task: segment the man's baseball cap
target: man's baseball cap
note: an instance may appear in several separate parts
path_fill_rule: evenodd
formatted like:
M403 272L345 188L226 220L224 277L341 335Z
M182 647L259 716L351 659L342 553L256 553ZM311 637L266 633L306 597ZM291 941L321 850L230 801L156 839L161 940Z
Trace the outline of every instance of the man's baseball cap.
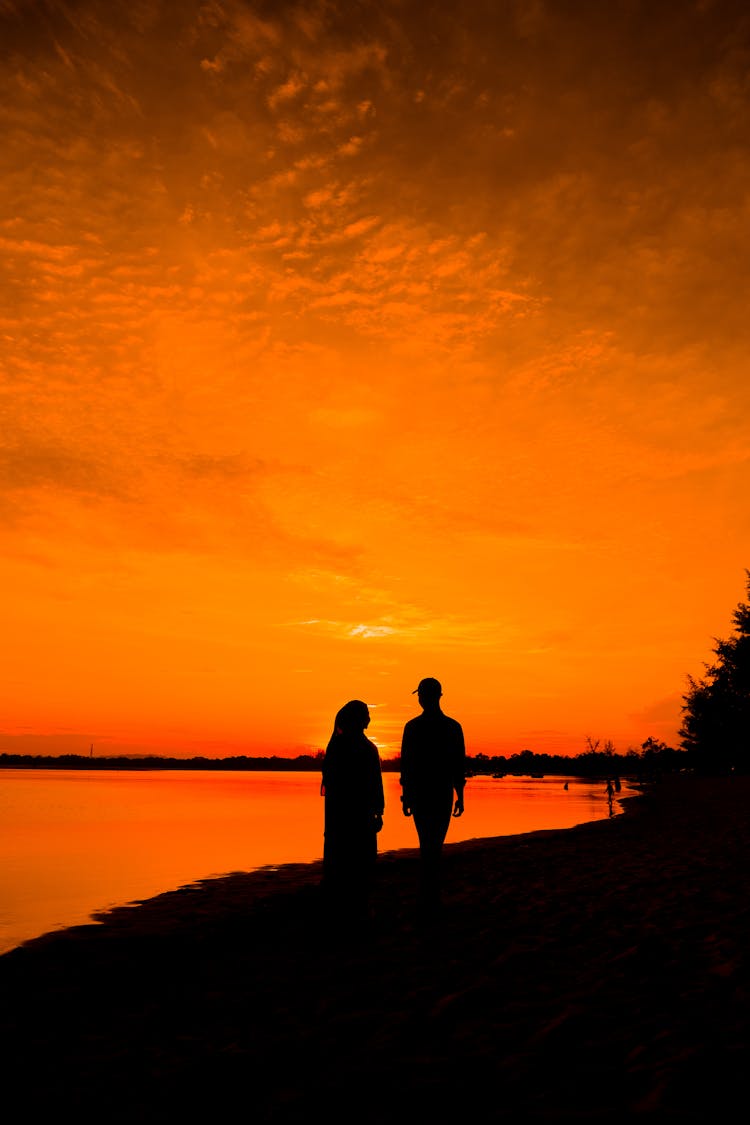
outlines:
M442 687L439 681L436 678L428 677L421 680L417 688L411 694L416 694L423 691L425 694L442 695Z

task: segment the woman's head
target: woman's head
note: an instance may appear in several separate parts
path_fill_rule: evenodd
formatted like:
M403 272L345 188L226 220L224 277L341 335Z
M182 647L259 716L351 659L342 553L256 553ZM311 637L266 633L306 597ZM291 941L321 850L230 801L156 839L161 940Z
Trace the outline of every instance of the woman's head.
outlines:
M346 734L362 733L370 723L369 709L365 703L359 700L350 700L337 712L334 729L335 733Z

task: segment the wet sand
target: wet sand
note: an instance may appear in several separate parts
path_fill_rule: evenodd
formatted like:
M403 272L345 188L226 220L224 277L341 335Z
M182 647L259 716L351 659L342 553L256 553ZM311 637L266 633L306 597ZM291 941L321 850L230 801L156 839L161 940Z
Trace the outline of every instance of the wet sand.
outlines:
M750 1058L750 778L703 779L681 776L662 780L626 803L625 815L571 829L446 846L443 920L427 930L415 925L416 851L380 856L371 921L363 932L345 933L328 925L321 901L319 864L227 876L111 912L101 923L45 936L0 957L0 1014L5 1104L19 1094L22 1120L131 1122L228 1121L444 1122L470 1118L509 1122L727 1121L743 1103Z

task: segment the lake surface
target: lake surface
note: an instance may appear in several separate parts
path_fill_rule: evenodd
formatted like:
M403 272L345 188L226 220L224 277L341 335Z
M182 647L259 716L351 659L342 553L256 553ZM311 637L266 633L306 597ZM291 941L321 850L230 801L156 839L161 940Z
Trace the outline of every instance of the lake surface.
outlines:
M205 878L292 862L307 862L322 858L323 805L318 772L38 770L0 770L0 953L44 932L90 921L92 913L145 898ZM467 782L465 815L452 820L447 842L572 826L610 816L604 783L559 777L509 777L473 777ZM417 846L413 821L401 814L398 773L383 774L386 797L385 823L378 840L380 852ZM624 783L620 798L633 792Z

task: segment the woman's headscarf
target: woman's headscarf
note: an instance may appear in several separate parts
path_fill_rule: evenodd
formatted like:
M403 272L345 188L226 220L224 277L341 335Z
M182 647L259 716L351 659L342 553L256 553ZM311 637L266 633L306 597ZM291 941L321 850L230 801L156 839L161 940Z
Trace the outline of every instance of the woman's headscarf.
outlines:
M369 711L366 703L360 700L350 700L336 714L332 739L338 735L347 734L354 734L363 732L369 719Z
M343 736L362 735L369 719L369 710L366 703L360 700L350 700L336 714L333 732L328 743L323 769L323 775L321 785L321 794L325 796L329 767L329 754L337 739Z

